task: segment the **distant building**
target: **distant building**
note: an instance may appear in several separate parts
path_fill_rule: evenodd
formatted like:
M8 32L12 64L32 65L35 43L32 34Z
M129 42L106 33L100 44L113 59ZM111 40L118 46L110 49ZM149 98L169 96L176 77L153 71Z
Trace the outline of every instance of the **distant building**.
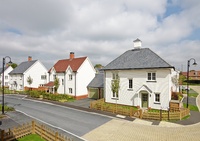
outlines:
M49 82L54 82L54 81L56 77L58 78L60 83L59 87L57 91L60 94L68 94L75 97L77 99L85 98L88 97L87 86L94 77L95 75L95 70L93 66L88 57L80 57L76 58L74 54L74 52L70 52L69 58L68 59L58 60L56 64L48 71L49 73Z
M14 69L10 66L6 66L4 69L4 86L6 87L10 87L9 78L10 78L9 73ZM1 84L2 86L2 81L3 83L2 78L3 68L0 68L0 78Z
M200 71L192 70L190 70L189 73L189 79L192 80L200 80ZM182 75L186 77L187 79L187 72L182 72Z
M13 70L9 73L10 77L10 85L11 85L10 89L13 90L25 90L26 87L37 88L43 84L47 83L48 79L47 70L45 66L38 60L32 60L32 58L33 57L29 56L27 61L21 63ZM27 80L29 76L33 80L31 85L28 84Z

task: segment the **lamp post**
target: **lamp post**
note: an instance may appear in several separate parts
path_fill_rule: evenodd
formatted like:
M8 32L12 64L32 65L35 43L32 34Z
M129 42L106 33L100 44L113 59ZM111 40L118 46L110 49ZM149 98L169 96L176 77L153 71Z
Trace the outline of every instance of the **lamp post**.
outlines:
M189 93L188 95L189 91L189 81L188 83L189 79L189 73L190 61L193 60L195 62L191 65L195 65L196 67L197 64L195 59L193 58L192 58L188 60L187 67L187 109L188 107Z
M4 114L4 69L5 63L5 59L8 58L10 59L9 64L13 63L11 62L11 58L8 56L7 56L3 58L3 63L2 76L2 114Z

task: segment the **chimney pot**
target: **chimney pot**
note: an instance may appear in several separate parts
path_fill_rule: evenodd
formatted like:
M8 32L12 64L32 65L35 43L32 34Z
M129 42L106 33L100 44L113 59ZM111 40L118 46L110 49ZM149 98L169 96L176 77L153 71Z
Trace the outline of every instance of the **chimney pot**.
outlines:
M134 43L134 48L137 49L142 47L142 41L141 40L137 38L137 39L133 41Z
M30 56L28 56L28 61L32 61L32 57Z
M70 59L73 59L74 57L74 52L70 52Z

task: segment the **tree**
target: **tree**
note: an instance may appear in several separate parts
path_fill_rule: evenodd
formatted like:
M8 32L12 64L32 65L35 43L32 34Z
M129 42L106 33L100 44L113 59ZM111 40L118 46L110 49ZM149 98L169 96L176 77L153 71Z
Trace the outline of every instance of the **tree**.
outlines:
M59 79L56 77L54 81L54 89L56 94L57 92L57 91L59 87L60 83L59 84Z
M10 66L14 69L15 68L18 66L16 63L12 63Z
M111 88L113 93L113 97L117 97L118 99L118 95L120 87L120 81L119 77L111 81Z
M102 68L104 67L100 64L97 64L93 67L96 68Z
M30 76L30 74L27 78L27 82L31 87L32 82L33 84L33 80Z

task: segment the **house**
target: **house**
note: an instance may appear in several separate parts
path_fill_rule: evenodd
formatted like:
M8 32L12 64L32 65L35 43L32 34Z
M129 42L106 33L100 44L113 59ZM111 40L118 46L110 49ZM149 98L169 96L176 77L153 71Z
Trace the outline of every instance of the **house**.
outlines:
M6 66L4 69L4 86L6 87L10 87L9 78L9 73L14 69L10 66ZM0 83L1 81L0 85L2 85L3 80L2 79L3 72L3 68L0 68Z
M81 57L75 58L75 56L74 52L70 52L69 58L68 59L58 60L56 64L49 70L49 82L54 82L55 78L57 77L59 80L60 84L58 88L57 92L61 94L68 94L75 97L77 99L85 98L88 97L87 90L87 86L94 77L95 75L95 70L93 66L88 57Z
M157 109L165 109L169 108L169 103L171 99L172 89L173 89L172 74L175 68L169 64L155 53L148 48L142 48L142 42L138 39L134 41L134 48L127 51L115 59L111 62L104 68L105 76L104 90L105 98L105 102L112 103L134 106L138 106L142 108L147 108L149 107Z
M102 71L97 71L97 74L96 72L95 76L92 81L88 84L87 89L88 87L88 98L97 99L105 98L104 97L104 72Z
M46 84L48 79L48 75L46 67L38 60L32 60L32 58L33 57L29 56L27 61L20 63L14 70L9 73L10 77L10 82L11 86L10 89L13 90L24 90L30 88L30 87L34 89L37 88L43 84ZM27 81L28 79L32 79L32 83L30 85Z
M192 80L200 80L200 71L192 70L190 70L189 73L189 79ZM187 79L187 72L182 72L182 75L186 77Z

